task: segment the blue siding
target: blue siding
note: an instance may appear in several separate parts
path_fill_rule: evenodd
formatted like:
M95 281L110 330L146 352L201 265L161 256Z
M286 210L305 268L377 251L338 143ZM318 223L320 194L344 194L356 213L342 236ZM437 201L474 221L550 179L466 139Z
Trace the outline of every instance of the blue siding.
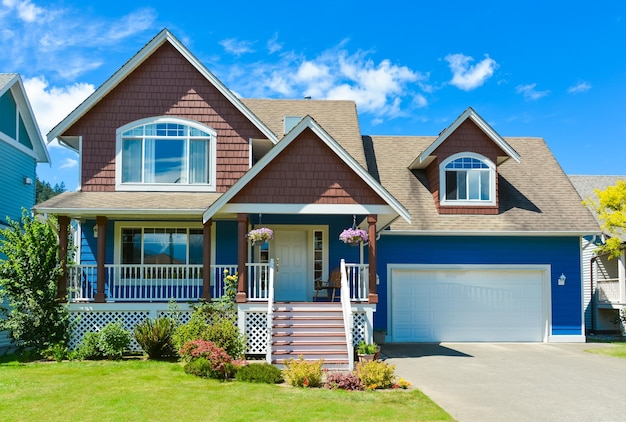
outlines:
M386 235L381 237L377 244L379 285L379 302L375 316L375 328L387 328L387 264L546 264L551 265L552 335L582 335L582 290L580 252L580 241L578 237L438 237ZM561 273L566 274L567 280L564 286L557 286L557 280Z
M16 128L16 120L17 106L10 89L0 97L0 132L4 133L13 139L17 139Z
M0 178L3 182L3 186L2 193L0 197L0 221L6 221L7 216L14 220L20 220L23 207L30 210L34 205L35 201L35 189L36 163L34 158L29 156L4 142L0 141ZM24 176L31 178L32 182L29 186L24 183Z

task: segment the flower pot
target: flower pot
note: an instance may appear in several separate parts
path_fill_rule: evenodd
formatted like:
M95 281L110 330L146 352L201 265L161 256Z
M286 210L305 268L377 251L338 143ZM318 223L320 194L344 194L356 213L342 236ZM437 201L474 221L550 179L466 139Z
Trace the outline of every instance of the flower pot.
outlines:
M367 362L371 361L376 360L375 357L377 355L373 354L358 354L358 358L359 362Z

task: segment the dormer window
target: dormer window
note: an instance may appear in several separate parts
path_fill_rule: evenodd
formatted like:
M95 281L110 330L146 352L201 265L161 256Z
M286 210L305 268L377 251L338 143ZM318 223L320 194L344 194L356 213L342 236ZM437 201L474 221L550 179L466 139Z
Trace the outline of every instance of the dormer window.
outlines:
M137 121L124 126L117 131L117 145L116 186L118 190L213 191L215 184L215 146L216 134L214 130L198 123L180 118L160 117Z
M441 205L468 206L488 206L496 204L495 195L495 183L496 169L494 164L484 156L473 153L462 153L454 155L443 161L440 168L441 194Z

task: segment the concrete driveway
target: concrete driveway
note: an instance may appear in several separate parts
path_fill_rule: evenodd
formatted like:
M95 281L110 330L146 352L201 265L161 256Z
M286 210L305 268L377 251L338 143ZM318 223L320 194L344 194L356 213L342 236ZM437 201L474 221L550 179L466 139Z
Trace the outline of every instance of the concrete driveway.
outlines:
M439 344L386 344L381 347L387 362L396 365L396 374L408 380L459 421L463 422L476 421L626 421L626 359L618 359L585 352L589 348L611 347L607 344L593 343L582 344L480 343L443 343Z

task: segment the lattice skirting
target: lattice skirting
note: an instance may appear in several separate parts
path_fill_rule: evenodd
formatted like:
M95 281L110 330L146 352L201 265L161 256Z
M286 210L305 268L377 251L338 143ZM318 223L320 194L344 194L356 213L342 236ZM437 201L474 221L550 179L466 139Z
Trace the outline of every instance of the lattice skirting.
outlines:
M366 338L367 316L366 312L353 312L353 342L355 345L362 341L369 343L372 341Z
M268 335L268 331L267 312L245 312L245 333L247 341L247 345L246 354L266 354Z
M165 316L171 316L177 318L180 323L187 323L191 315L191 311L177 311L146 309L138 309L136 310L100 310L96 311L92 310L70 310L71 333L70 340L70 348L73 349L79 345L84 335L88 332L97 332L109 323L113 322L122 321L126 330L133 331L134 326L149 318L155 318ZM142 349L133 337L129 348L131 352L142 352Z

